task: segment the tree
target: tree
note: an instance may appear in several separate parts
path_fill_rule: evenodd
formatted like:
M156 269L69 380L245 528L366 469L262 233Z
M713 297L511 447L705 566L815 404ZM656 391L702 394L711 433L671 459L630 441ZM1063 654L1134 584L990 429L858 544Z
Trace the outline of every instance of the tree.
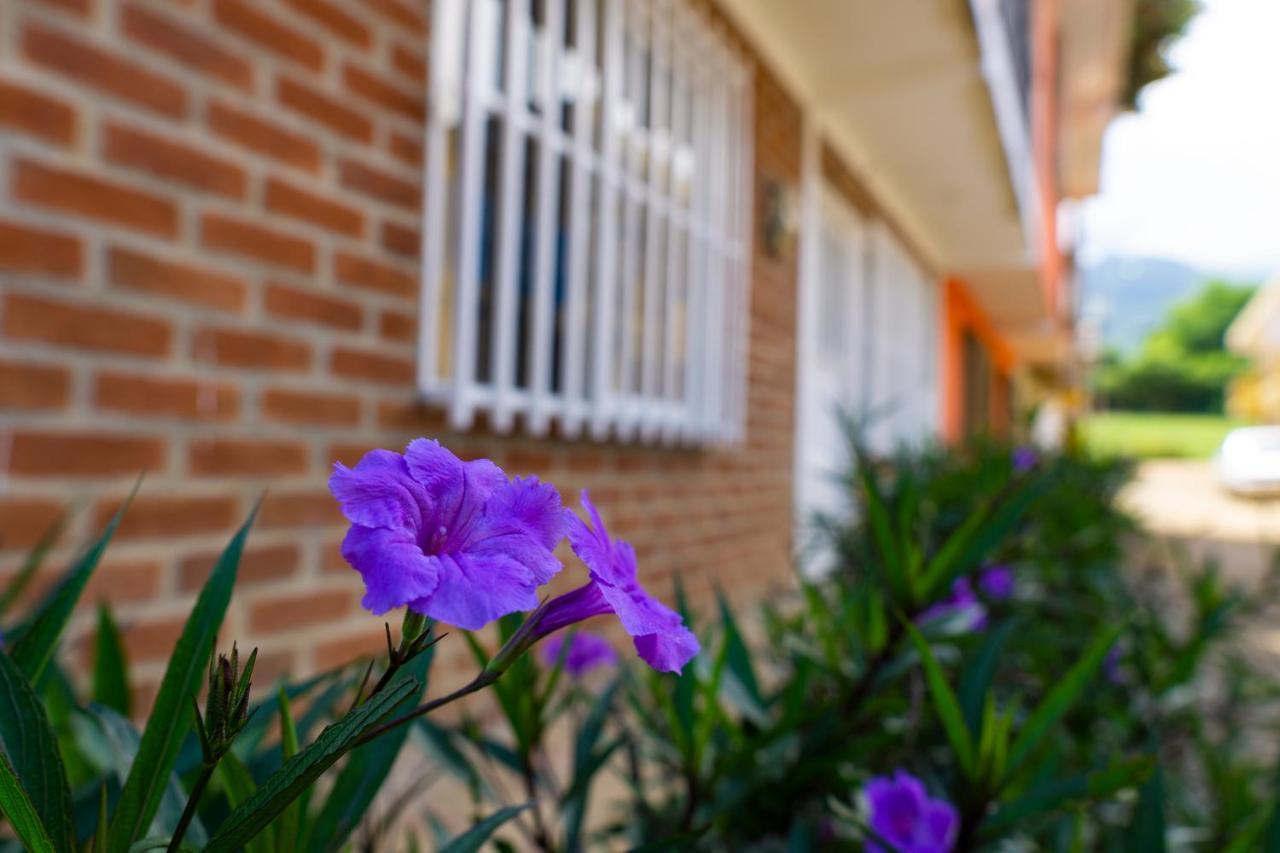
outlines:
M1112 352L1106 353L1096 369L1094 384L1099 398L1109 408L1146 411L1218 412L1222 409L1227 384L1247 366L1247 360L1225 350L1224 339L1227 329L1253 293L1253 287L1211 280L1194 296L1172 307L1159 327L1151 333L1135 356L1127 360Z

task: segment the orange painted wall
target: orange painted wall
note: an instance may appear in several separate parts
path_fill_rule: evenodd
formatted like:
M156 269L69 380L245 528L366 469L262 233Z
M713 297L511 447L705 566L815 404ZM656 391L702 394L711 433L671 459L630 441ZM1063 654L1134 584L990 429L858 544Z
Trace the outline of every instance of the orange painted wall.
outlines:
M971 333L985 349L995 372L1007 378L1012 374L1016 361L1014 351L1001 336L960 279L951 276L942 282L943 300L941 340L942 412L943 437L950 442L964 438L966 386L964 355L965 333ZM998 390L992 389L992 424L999 434L1008 427L995 416L1005 409Z

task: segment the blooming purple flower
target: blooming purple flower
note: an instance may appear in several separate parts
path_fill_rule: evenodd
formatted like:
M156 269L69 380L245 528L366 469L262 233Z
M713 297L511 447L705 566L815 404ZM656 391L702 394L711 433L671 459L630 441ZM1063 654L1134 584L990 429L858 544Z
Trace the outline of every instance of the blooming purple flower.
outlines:
M553 667L563 658L563 667L570 676L577 678L582 677L597 667L615 664L617 656L612 646L605 640L597 635L585 632L578 632L571 636L564 634L559 634L547 640L540 653L544 664L549 667Z
M1025 473L1033 468L1038 463L1038 455L1033 447L1023 445L1014 449L1011 456L1013 468L1016 473Z
M979 588L988 599L995 601L1001 601L1010 598L1014 594L1015 582L1014 573L1011 567L1004 565L996 565L989 567L982 571L979 577Z
M893 777L876 777L869 780L863 791L867 804L871 829L900 853L947 853L954 845L958 828L958 815L953 806L944 800L930 798L922 782L904 770L897 770ZM887 853L879 843L868 842L866 846L867 853Z
M985 630L988 624L988 614L986 608L974 592L971 581L968 577L961 577L953 583L949 596L936 603L922 612L917 620L923 623L956 616L961 630L977 632Z
M511 480L489 459L464 462L435 441L417 439L409 444L403 455L385 450L369 451L352 470L337 462L328 485L352 525L341 546L342 556L362 575L366 588L362 604L376 615L405 605L415 612L473 631L503 615L537 607L536 589L563 568L552 552L565 532L565 512L556 489L533 478Z
M592 522L590 526L569 510L564 511L569 524L568 536L574 551L589 569L589 583L548 602L540 616L534 632L541 637L588 618L607 613L614 613L631 636L638 655L656 670L677 673L701 650L696 637L683 623L682 617L650 595L638 582L635 552L628 542L611 539L596 509L584 490L580 499Z
M1114 685L1124 685L1128 679L1122 667L1122 650L1118 643L1111 647L1104 658L1102 666L1104 675L1108 682Z

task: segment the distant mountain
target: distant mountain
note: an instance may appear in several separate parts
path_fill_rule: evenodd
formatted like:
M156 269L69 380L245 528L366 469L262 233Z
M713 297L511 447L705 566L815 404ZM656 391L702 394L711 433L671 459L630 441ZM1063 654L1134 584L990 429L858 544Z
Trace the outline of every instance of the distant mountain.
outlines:
M1080 269L1079 274L1082 287L1081 319L1095 331L1104 347L1132 353L1160 322L1172 305L1196 292L1211 275L1174 261L1151 258L1132 258L1110 257Z

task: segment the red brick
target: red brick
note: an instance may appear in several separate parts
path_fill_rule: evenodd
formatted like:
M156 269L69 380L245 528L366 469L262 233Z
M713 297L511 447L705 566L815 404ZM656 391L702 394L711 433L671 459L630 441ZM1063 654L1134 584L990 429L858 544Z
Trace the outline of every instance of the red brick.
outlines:
M262 506L258 520L259 527L267 529L320 526L335 526L346 523L337 505L327 490L320 489L313 491L282 492L277 490L268 492Z
M131 290L193 304L237 313L243 310L246 298L247 284L239 278L188 264L148 255L120 246L112 246L108 251L107 260L109 280L114 284Z
M363 322L362 308L359 303L292 287L281 283L269 282L266 287L264 304L268 313L278 317L309 322L336 329L352 331L359 329Z
M370 451L377 448L372 447L368 442L343 442L330 443L325 449L325 461L341 462L349 467L353 467Z
M416 34L423 34L427 32L426 20L422 13L403 0L367 0L368 7L378 12L390 20Z
M11 440L9 470L11 474L33 476L89 476L134 475L163 468L166 460L165 441L157 437L140 437L132 433L126 436L105 434L99 430L84 432L53 432L46 429L14 430Z
M421 244L421 233L416 229L400 225L389 221L382 224L382 246L389 250L409 257L416 258L420 256Z
M98 374L94 387L94 404L103 410L155 417L167 417L204 421L223 421L235 418L239 413L239 392L234 386L216 381L181 378L156 377L111 371L104 371Z
M417 402L397 402L382 402L378 408L377 421L379 428L399 432L408 432L424 435L441 431L447 427L444 410Z
M370 258L339 250L334 256L334 271L336 279L342 284L372 290L406 298L412 298L417 294L418 286L416 277L395 267Z
M214 0L212 10L214 19L222 26L272 53L316 71L324 67L324 51L321 44L303 33L275 18L265 14L246 0Z
M53 144L68 145L74 140L77 126L76 115L72 106L50 95L42 93L13 81L0 81L0 126L29 135Z
M241 54L228 50L193 27L187 26L134 2L123 7L121 14L121 24L124 34L134 41L194 70L245 91L251 90L254 77L252 63Z
M187 113L187 97L185 91L167 76L153 71L139 64L106 51L91 43L42 26L28 25L23 33L22 46L24 55L34 63L68 77L80 84L130 102L163 115L178 118Z
M426 61L421 53L403 44L395 44L392 49L391 60L394 68L409 79L425 86L427 78L427 68Z
M410 314L392 311L384 311L379 318L379 334L385 339L402 342L412 342L416 340L416 318Z
M265 192L265 205L268 210L315 225L340 234L355 237L360 237L364 229L364 218L360 211L331 198L322 196L271 177L267 182Z
M371 47L372 39L369 28L356 17L349 14L339 6L326 0L284 0L285 4L311 19L324 28L331 34L349 42L357 47L366 48Z
M365 628L346 636L319 642L315 647L313 653L315 665L323 670L348 664L359 659L385 654L386 642L380 625L377 629Z
M30 160L20 159L13 164L12 193L16 200L137 230L162 237L176 237L179 211L173 202L159 196L116 183L110 183L97 178L47 166Z
M367 143L373 139L373 124L365 115L347 106L340 100L289 78L281 77L277 85L277 97L282 104L348 138Z
M282 338L276 335L223 328L203 327L195 333L192 356L197 360L233 367L287 370L306 370L311 364L311 348L306 342Z
M273 265L310 273L315 269L315 247L309 240L266 227L250 221L212 212L206 212L201 219L201 243L206 248L249 258Z
M6 360L0 360L0 409L46 410L64 408L69 398L70 375L66 367Z
M91 0L35 0L40 4L52 8L75 14L81 17L87 17L91 12L92 8L92 4Z
M365 350L339 346L334 349L331 361L331 370L333 374L352 379L360 379L382 383L400 385L411 385L415 375L415 364L413 360Z
M396 177L383 171L351 159L343 159L339 165L340 181L343 187L368 196L374 199L416 211L419 207L420 195L418 187L413 183Z
M160 178L176 182L192 188L236 199L244 198L248 176L238 165L187 143L110 121L103 129L103 155L110 162L142 171Z
M264 392L261 402L262 413L267 420L285 423L305 425L356 426L360 418L360 402L358 397L337 394L300 391L281 388L271 388Z
M305 473L308 465L307 444L297 441L220 438L222 439L196 439L191 443L189 465L191 473L201 476L267 476Z
M276 633L327 624L336 621L353 612L356 598L354 589L347 590L315 591L283 594L255 602L250 613L250 629L256 633Z
M136 496L125 512L116 533L117 539L164 538L229 532L239 520L237 500L231 495L157 495L144 492ZM96 507L94 525L96 529L102 529L115 514L123 502L121 498L100 501Z
M11 292L5 301L4 334L15 340L39 341L84 349L100 350L147 356L164 356L170 351L171 329L167 322L125 311L76 305Z
M299 548L291 543L271 546L248 548L242 554L237 575L237 589L246 584L256 584L291 577L296 573L300 557ZM178 568L178 583L180 591L189 592L201 589L220 555L221 551L207 551L186 556L181 561Z
M348 92L367 101L376 106L383 107L399 113L412 120L420 122L425 119L424 94L408 92L389 82L355 65L347 64L343 70L343 83Z
M150 559L116 560L108 559L98 566L89 580L82 597L83 601L92 603L105 602L115 605L151 601L160 594L162 568L158 560Z
M150 619L133 623L126 622L122 627L122 637L129 660L134 664L168 660L185 625L185 617L170 617L162 619ZM145 703L134 700L137 707L145 707Z
M423 149L420 140L407 135L393 132L390 136L388 143L388 150L392 155L406 164L416 168L422 168L423 162Z
M82 274L84 260L81 242L73 236L0 219L0 270L16 273L41 274L65 278L77 278Z
M0 498L0 550L25 550L35 545L53 526L63 514L65 507L59 501L27 498Z
M313 173L318 172L320 167L320 150L316 144L305 136L285 128L268 119L260 117L215 100L210 104L207 119L210 131L253 152L277 161L283 164Z

